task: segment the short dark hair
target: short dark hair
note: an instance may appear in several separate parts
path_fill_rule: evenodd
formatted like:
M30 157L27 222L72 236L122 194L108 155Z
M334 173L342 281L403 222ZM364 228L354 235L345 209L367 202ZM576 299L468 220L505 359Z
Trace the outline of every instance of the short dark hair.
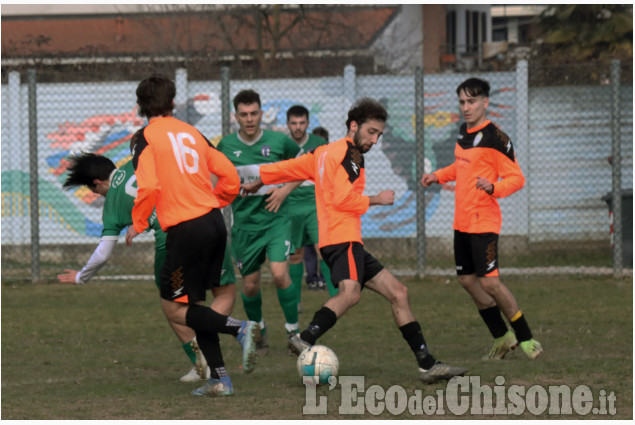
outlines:
M66 188L85 185L90 187L94 187L94 179L105 180L109 179L112 172L116 167L114 163L108 158L104 156L91 153L84 153L79 155L70 157L69 160L71 164L68 168L69 173L63 187Z
M260 97L258 93L252 89L245 89L247 90L242 90L234 97L233 102L235 110L236 112L239 104L243 104L248 105L255 103L257 103L260 109L262 107Z
M163 74L153 74L140 82L136 89L137 103L139 106L138 115L149 118L164 115L170 113L174 107L173 101L176 94L176 87L173 81Z
M489 83L485 80L477 78L470 78L462 82L456 89L457 97L461 91L465 91L466 94L472 97L482 96L485 97L489 97L490 87Z
M321 137L327 141L328 143L329 139L329 134L327 130L323 127L319 126L321 127L316 127L311 133L315 135Z
M288 109L286 113L287 119L288 122L291 116L298 117L302 117L306 116L307 120L309 117L309 112L307 108L301 105L293 105Z
M351 108L348 112L348 118L346 122L347 129L350 129L351 122L354 121L360 126L365 122L371 119L375 119L381 121L386 122L388 118L388 113L382 104L373 99L365 97L358 100Z

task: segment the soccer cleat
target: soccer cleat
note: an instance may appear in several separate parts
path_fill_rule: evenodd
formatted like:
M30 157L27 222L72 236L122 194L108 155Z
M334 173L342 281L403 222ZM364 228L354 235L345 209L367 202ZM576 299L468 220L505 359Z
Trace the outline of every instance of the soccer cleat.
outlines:
M243 349L243 369L244 373L250 373L255 368L256 364L257 352L256 354L258 336L259 332L259 327L258 323L251 321L243 321L237 336L238 341Z
M518 342L516 338L514 333L509 329L503 336L495 339L494 344L489 353L485 355L482 359L485 360L496 360L503 359L506 355L512 351L518 346Z
M312 345L307 342L302 340L299 333L290 333L288 341L288 348L290 352L298 356L307 348L308 348Z
M422 382L426 384L431 384L443 380L448 380L456 376L463 376L468 370L463 367L456 367L445 364L437 361L431 368L427 370L419 368L419 378Z
M208 379L210 377L209 373L209 369L205 358L199 346L195 337L192 341L192 348L196 356L195 364L194 366L201 380Z
M539 342L532 338L531 340L523 341L519 344L522 350L530 359L535 359L543 352L543 348Z
M210 375L210 370L207 366L206 371L206 376L204 379L199 376L196 366L193 366L191 370L186 374L180 378L181 383L182 382L194 382L201 381L207 379L209 379Z
M192 395L201 396L211 396L215 397L220 396L226 396L233 395L233 388L231 380L229 376L224 377L219 379L210 378L203 386L192 391Z
M256 349L258 356L267 356L269 352L268 335L267 328L265 325L260 331L260 335L256 342Z

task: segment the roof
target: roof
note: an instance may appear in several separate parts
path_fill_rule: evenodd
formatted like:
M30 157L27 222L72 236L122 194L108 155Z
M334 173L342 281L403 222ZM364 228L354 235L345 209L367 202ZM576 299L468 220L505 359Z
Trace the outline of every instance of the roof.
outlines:
M215 11L192 13L156 13L107 15L17 16L3 17L1 29L2 57L62 56L147 55L186 54L213 55L250 54L257 50L258 44L254 10L247 10L243 8L221 12ZM367 7L354 7L304 8L304 11L284 9L280 10L279 27L281 31L297 20L275 50L279 52L312 52L324 50L332 51L368 48L398 11L398 6L371 6ZM261 39L264 51L271 51L275 41L266 31ZM269 13L269 22L274 22L273 13Z

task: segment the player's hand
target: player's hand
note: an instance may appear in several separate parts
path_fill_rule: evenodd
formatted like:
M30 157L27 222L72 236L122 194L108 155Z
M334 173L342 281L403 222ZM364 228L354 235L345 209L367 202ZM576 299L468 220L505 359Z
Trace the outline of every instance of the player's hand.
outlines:
M424 174L421 179L421 183L423 187L429 187L431 184L439 182L438 178L433 174Z
M65 269L63 274L56 275L60 283L68 283L75 284L76 282L76 277L78 273L78 271L67 269Z
M280 207L287 196L289 192L284 187L277 188L273 188L267 192L268 197L266 201L265 209L271 212L276 213L278 212Z
M491 195L493 193L494 189L493 184L486 179L479 176L480 177L477 177L476 187L477 189L485 191L486 193Z
M135 231L132 225L130 225L127 230L125 238L126 244L127 246L131 246L132 244L132 239L138 235L139 233Z
M255 193L264 185L259 177L258 179L252 182L248 183L241 184L240 188L240 192L241 196L245 196L252 193Z
M370 205L394 205L394 198L395 192L391 190L386 190L381 192L374 196L370 196Z

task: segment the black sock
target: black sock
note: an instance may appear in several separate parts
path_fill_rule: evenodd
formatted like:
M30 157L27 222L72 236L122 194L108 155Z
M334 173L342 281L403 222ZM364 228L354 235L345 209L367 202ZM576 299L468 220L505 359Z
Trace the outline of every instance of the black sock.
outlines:
M210 369L211 375L212 378L217 379L227 375L225 368L224 360L222 355L219 338L217 333L199 331L195 331L198 345L205 358Z
M494 338L498 338L503 336L508 330L507 326L501 315L500 308L497 305L478 311L487 326L491 334Z
M323 307L315 313L312 321L308 327L300 335L301 339L313 345L315 344L316 340L334 326L337 320L336 312L326 307Z
M196 304L193 304L188 307L186 314L186 325L196 331L200 331L212 333L217 333L228 334L236 336L240 327L242 322L229 316L222 315L208 307Z
M419 323L415 321L405 324L399 328L403 337L406 341L415 355L419 366L424 369L429 369L436 363L436 359L428 352L427 346Z
M527 341L533 338L532 334L523 314L521 313L520 317L510 323L514 331L519 342Z

